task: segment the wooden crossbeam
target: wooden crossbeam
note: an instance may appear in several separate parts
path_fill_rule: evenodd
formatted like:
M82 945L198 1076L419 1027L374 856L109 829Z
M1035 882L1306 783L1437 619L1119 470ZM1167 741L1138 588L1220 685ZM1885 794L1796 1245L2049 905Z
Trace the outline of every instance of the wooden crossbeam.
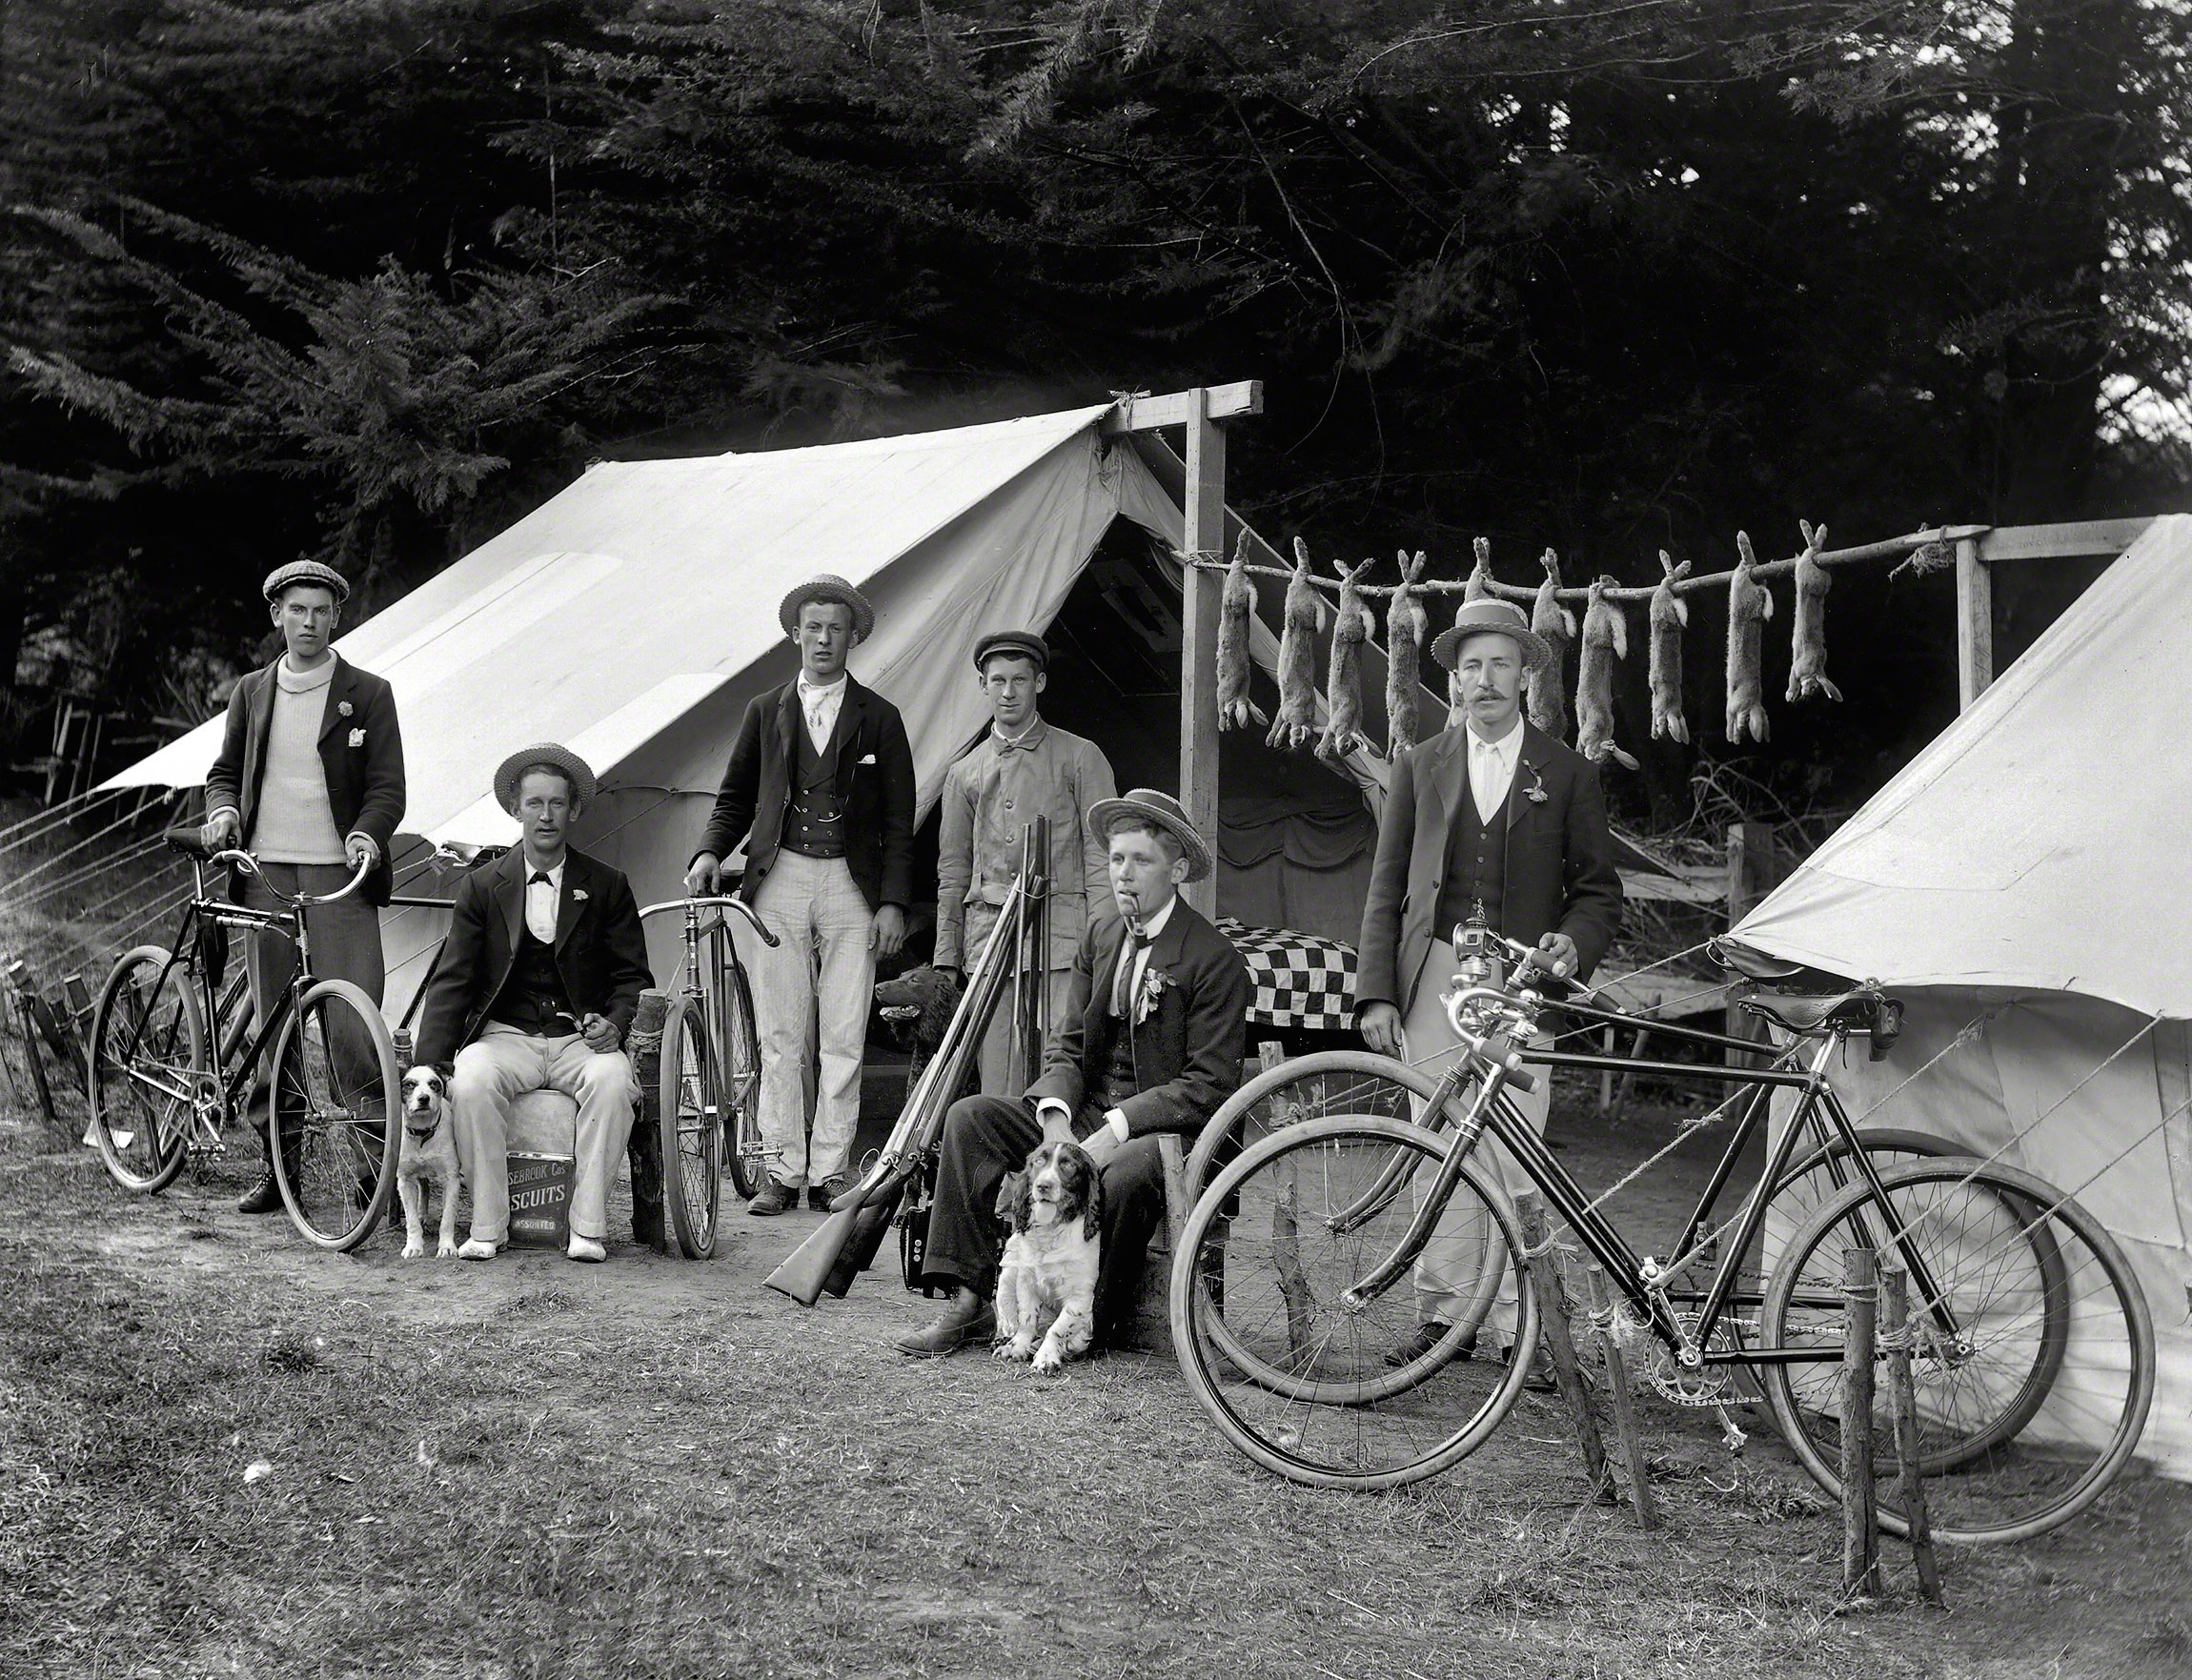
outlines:
M1138 395L1122 398L1112 412L1100 423L1099 430L1106 435L1120 435L1187 424L1198 419L1217 420L1263 412L1263 382L1252 380L1155 395Z

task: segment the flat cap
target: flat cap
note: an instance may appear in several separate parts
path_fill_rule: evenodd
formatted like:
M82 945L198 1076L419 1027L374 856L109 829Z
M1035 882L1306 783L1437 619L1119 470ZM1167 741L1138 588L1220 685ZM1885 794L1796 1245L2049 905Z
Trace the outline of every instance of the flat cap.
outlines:
M986 634L978 640L973 655L973 663L978 671L982 670L986 659L994 654L1006 653L1030 658L1039 672L1046 670L1049 658L1046 642L1041 636L1031 631L1006 630Z
M262 593L268 601L276 602L287 588L301 584L326 588L333 592L338 605L346 601L352 587L339 572L318 561L300 559L277 568L269 574L262 584Z

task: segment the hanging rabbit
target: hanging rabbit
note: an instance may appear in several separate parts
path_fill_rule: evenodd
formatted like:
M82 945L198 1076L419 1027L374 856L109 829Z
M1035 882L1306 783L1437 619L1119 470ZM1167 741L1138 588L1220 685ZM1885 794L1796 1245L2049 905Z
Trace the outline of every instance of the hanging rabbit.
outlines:
M1773 617L1773 599L1766 587L1754 577L1755 553L1746 533L1737 532L1739 557L1729 583L1725 738L1732 743L1740 743L1747 729L1753 740L1763 743L1769 739L1769 720L1763 702L1763 624Z
M1367 558L1351 570L1335 561L1341 586L1331 638L1327 687L1328 723L1315 750L1318 757L1330 763L1368 744L1360 730L1363 701L1363 650L1376 625L1355 580L1372 562Z
M1831 575L1818 558L1827 536L1824 525L1815 528L1807 521L1799 521L1806 543L1795 569L1796 605L1794 618L1792 667L1784 698L1791 702L1821 696L1839 702L1843 695L1825 675L1826 652L1824 634L1825 600L1832 584Z
M1674 587L1692 568L1688 559L1677 566L1667 550L1658 551L1664 574L1649 603L1649 690L1652 702L1652 737L1688 743L1692 737L1682 710L1682 633L1689 623L1688 606Z
M1575 616L1557 599L1560 587L1559 564L1555 551L1548 547L1540 560L1547 576L1535 597L1531 622L1532 631L1546 643L1550 656L1546 662L1529 673L1527 690L1527 711L1531 722L1554 739L1566 739L1569 725L1564 678L1566 652L1577 636Z
M1244 527L1225 577L1222 595L1216 678L1219 729L1244 729L1268 722L1263 710L1253 702L1250 693L1251 673L1250 627L1257 604L1257 589L1246 571L1251 537Z
M1297 562L1284 598L1284 622L1278 665L1279 707L1266 740L1273 747L1299 749L1314 739L1316 638L1322 628L1327 610L1311 577L1309 557L1305 542L1297 536L1292 542Z
M1576 750L1585 758L1599 763L1611 758L1631 770L1638 769L1638 760L1613 743L1614 663L1628 656L1627 625L1619 608L1605 597L1614 579L1602 577L1590 585L1582 630L1576 706L1577 726Z
M1388 653L1386 703L1390 736L1389 752L1393 758L1414 745L1419 738L1421 719L1421 649L1428 632L1428 617L1414 586L1426 566L1427 553L1418 550L1411 560L1405 549L1398 557L1403 577L1391 597L1387 617Z
M1473 601L1492 596L1489 538L1479 536L1474 539L1474 566L1465 583L1461 606L1465 607ZM1449 727L1460 720L1462 705L1458 675L1450 672L1447 685L1450 713Z

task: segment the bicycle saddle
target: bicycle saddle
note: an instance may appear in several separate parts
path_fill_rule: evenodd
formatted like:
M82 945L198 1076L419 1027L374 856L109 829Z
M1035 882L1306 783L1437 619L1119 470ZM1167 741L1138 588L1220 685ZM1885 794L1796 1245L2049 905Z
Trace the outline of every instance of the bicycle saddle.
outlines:
M173 850L201 861L210 858L213 851L203 842L200 830L193 826L165 830L161 838L164 843Z
M1869 991L1851 995L1817 997L1778 996L1769 1000L1752 996L1739 1001L1743 1010L1798 1036L1836 1030L1870 1037L1874 1060L1880 1059L1900 1034L1902 1003Z

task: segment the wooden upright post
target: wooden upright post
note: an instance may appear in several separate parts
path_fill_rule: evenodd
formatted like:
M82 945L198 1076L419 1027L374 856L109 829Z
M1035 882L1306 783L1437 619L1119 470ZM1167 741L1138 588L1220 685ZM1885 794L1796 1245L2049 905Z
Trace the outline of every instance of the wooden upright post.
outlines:
M1220 781L1216 670L1222 576L1188 563L1184 572L1179 798L1190 823L1215 852L1217 846ZM1198 390L1187 426L1185 521L1185 548L1189 556L1221 556L1225 546L1225 432L1208 414L1208 391ZM1198 912L1212 918L1216 913L1216 870L1185 887L1184 896Z
M1747 821L1728 824L1725 835L1726 879L1725 895L1728 927L1732 930L1773 886L1775 824ZM1735 1001L1727 1005L1725 1029L1728 1037L1753 1038L1757 1036L1752 1018ZM1732 1065L1741 1054L1731 1050L1728 1055Z
M1845 1305L1839 1469L1842 1486L1844 1593L1853 1598L1877 1598L1881 1593L1881 1580L1877 1546L1877 1490L1874 1480L1874 1440L1877 1274L1875 1250L1859 1245L1845 1247L1842 1293Z
M1963 537L1956 544L1957 619L1959 709L1968 709L1994 679L1991 575L1978 537Z

